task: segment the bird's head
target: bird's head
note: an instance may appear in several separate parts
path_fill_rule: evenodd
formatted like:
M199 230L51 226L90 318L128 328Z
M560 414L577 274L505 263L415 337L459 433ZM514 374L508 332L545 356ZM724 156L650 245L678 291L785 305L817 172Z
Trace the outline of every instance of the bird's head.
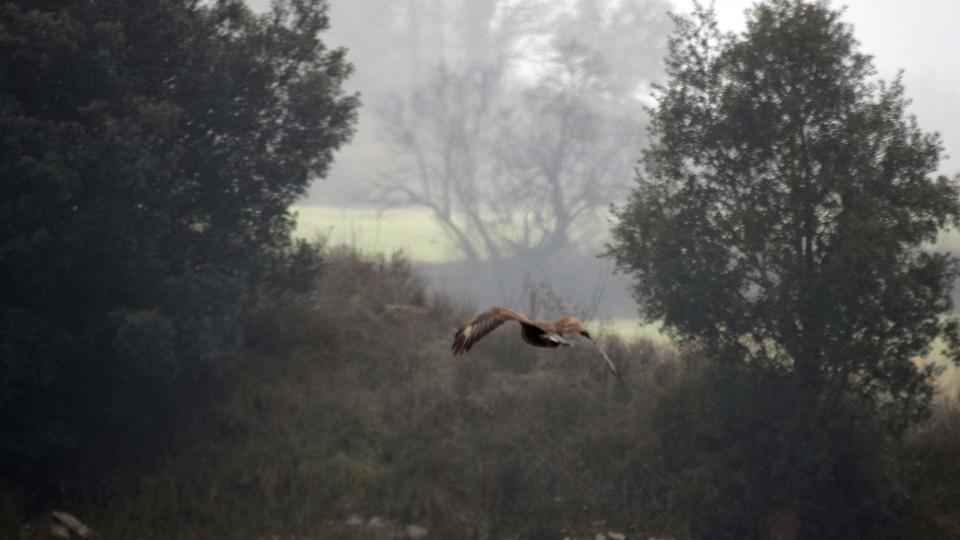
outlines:
M591 336L578 319L570 316L566 316L557 321L556 325L561 332L575 332L589 340L592 340Z

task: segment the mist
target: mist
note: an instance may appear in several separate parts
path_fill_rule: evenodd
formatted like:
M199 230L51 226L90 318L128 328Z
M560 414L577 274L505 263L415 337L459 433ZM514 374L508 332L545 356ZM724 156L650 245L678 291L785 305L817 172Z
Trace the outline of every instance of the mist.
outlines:
M328 44L346 48L355 72L347 86L361 94L363 102L353 143L341 151L326 180L313 183L307 197L298 203L301 235L308 238L320 235L373 252L403 250L429 275L437 288L480 307L511 302L529 307L529 288L543 285L573 307L600 318L631 319L635 316L628 278L615 274L609 262L597 259L607 239L608 206L621 201L633 181L633 168L646 138L643 107L653 103L653 85L662 80L666 36L672 27L667 12L689 13L689 2L492 2L469 4L450 2L392 4L361 2L332 2L329 16L338 22L329 32ZM545 190L512 201L509 209L499 204L517 193L517 185L529 184L531 168L502 147L468 156L478 170L470 172L488 191L475 206L494 239L486 243L475 238L483 233L469 223L453 232L424 201L383 191L386 183L409 184L415 148L398 144L396 129L417 129L429 139L431 126L397 116L425 92L439 69L455 77L500 63L495 102L481 115L483 133L470 143L476 147L501 137L516 137L530 144L532 133L519 126L516 111L531 106L520 94L536 91L559 73L549 62L572 25L578 25L575 41L604 68L590 75L601 85L619 85L616 112L604 113L599 99L583 99L581 105L599 115L591 129L616 133L617 149L596 142L579 157L573 145L561 150L572 155L558 167L568 185L591 184L590 199L564 232L558 246L545 255L511 247L531 233L522 220L547 221L553 213ZM938 171L951 177L959 169L960 133L953 119L960 117L955 90L960 84L960 60L948 52L956 42L950 22L960 9L950 2L935 2L916 10L893 1L845 3L844 20L855 26L863 51L874 56L879 77L892 81L902 70L911 111L925 128L940 133L946 152ZM736 0L716 3L717 20L724 31L742 32L745 12L753 2ZM496 12L518 6L513 36L502 30ZM497 256L516 258L510 265L490 264L490 247L507 248ZM590 159L604 160L606 169L598 178L584 178L597 167ZM467 235L478 253L465 253L459 234ZM464 208L452 204L453 220L464 219ZM267 1L249 3L256 10L266 10ZM630 30L614 31L615 24L632 25ZM617 9L632 5L632 18ZM574 276L587 274L599 278L586 281ZM553 142L541 140L544 149ZM545 122L545 117L525 121Z
M788 0L188 0L3 0L0 10L0 515L0 539L288 540L549 539L577 540L678 539L960 538L960 126L960 59L956 53L957 2Z
M913 100L911 110L925 127L942 135L948 156L941 164L941 173L953 175L960 167L960 133L953 119L960 117L955 92L960 83L960 58L950 52L956 45L954 22L960 15L960 6L948 0L927 0L920 9L914 9L894 0L850 0L836 4L845 7L844 19L855 26L864 51L874 56L880 77L892 80L902 69L909 97ZM349 86L362 93L372 106L400 88L399 83L408 80L412 73L403 62L385 61L388 57L396 61L393 48L382 42L383 34L370 32L364 13L363 2L331 2L331 18L341 22L340 26L331 29L329 41L331 45L347 48L357 73ZM378 160L370 158L385 150L375 135L377 118L375 112L367 110L363 114L357 135L372 146L366 149L349 148L341 155L327 181L315 183L305 204L326 204L361 205L363 199L356 183L376 177L384 169ZM718 21L725 31L743 31L744 13L752 4L752 0L723 0L716 3ZM661 71L662 48L636 52L643 62L655 62ZM689 12L691 2L671 0L662 9L683 13ZM250 0L250 6L261 12L270 4L265 0ZM390 68L381 71L365 64L386 63ZM650 89L641 87L642 98Z

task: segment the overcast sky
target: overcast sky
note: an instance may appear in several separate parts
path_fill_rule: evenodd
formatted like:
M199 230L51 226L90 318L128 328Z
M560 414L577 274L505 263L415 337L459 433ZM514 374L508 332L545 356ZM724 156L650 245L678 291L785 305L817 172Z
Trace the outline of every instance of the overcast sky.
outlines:
M941 132L950 159L942 164L941 173L952 175L960 173L960 30L960 0L919 0L911 2L900 0L848 0L832 2L837 6L848 6L844 19L852 24L863 51L874 56L874 63L880 75L888 79L894 77L898 70L904 70L904 78L907 94L913 101L912 110L924 130ZM719 22L724 30L741 31L744 27L744 10L753 4L753 0L716 0L715 5ZM683 0L670 0L679 10L688 11L693 2Z

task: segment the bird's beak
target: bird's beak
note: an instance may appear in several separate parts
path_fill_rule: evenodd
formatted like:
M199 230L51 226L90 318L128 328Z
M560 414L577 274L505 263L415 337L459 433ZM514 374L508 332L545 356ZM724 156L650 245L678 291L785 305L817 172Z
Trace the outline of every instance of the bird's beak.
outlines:
M592 339L590 335L587 331L582 331L580 334L587 339L592 341Z

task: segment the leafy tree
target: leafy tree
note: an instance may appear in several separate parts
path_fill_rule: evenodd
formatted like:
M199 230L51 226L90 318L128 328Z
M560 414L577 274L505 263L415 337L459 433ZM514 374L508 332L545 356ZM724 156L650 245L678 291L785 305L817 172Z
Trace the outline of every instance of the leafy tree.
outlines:
M241 340L241 320L253 300L256 287L280 268L312 260L302 248L290 250L291 205L313 178L324 176L334 151L350 137L357 100L340 89L350 70L341 50L328 50L318 36L328 25L324 0L282 0L267 14L255 17L241 1L30 1L5 1L0 8L0 279L4 283L0 312L0 471L5 476L55 471L73 459L136 440L170 416L176 398L197 383L230 367Z
M746 30L740 35L719 33L712 11L698 6L692 19L678 18L666 61L667 79L651 112L650 138L630 201L618 209L608 252L634 279L641 315L661 322L680 339L697 346L743 384L727 384L716 378L720 400L694 412L714 419L720 432L693 461L722 458L715 451L725 447L727 477L718 481L718 513L699 530L735 537L758 535L766 517L811 536L850 533L872 536L862 524L875 519L886 489L895 489L889 442L927 411L936 367L915 364L939 335L956 346L957 325L941 316L951 308L949 289L958 272L954 258L927 250L941 229L960 220L957 182L935 174L943 150L937 136L923 132L909 113L902 83L878 81L869 56L860 52L851 27L825 1L765 0L749 10ZM753 396L723 395L751 391Z
M668 79L652 112L651 139L630 201L618 210L610 252L621 268L633 274L642 315L663 322L680 337L695 341L725 361L749 363L764 368L795 373L831 391L849 391L878 403L894 405L910 416L921 411L929 386L930 369L918 370L912 360L927 353L938 334L956 339L956 326L938 317L950 308L949 288L956 275L954 258L922 249L943 227L960 219L957 183L935 173L942 151L938 136L922 132L907 113L903 85L875 81L869 56L859 52L852 30L826 2L776 0L759 3L750 13L746 32L740 36L719 34L711 12L700 9L693 20L678 19L667 60Z

